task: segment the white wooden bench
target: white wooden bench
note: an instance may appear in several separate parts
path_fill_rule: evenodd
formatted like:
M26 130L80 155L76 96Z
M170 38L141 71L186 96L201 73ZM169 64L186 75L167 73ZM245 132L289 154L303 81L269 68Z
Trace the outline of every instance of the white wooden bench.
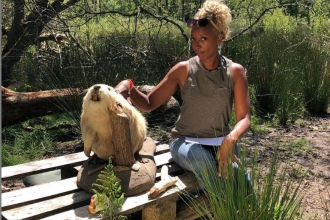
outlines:
M84 191L76 186L76 176L56 181L2 193L2 219L52 219L56 220L63 219L100 219L99 215L89 213L88 208L91 196L91 194ZM155 160L157 167L156 182L160 177L160 170L163 165L169 166L169 174L173 176L178 176L179 180L175 187L170 188L158 197L154 199L148 199L148 192L136 196L126 197L123 205L117 215L129 215L133 213L140 212L143 220L195 219L197 216L186 206L177 206L180 194L180 189L191 190L198 188L198 184L196 179L192 172L185 171L179 166L173 162L169 150L168 145L158 145L155 155ZM87 158L83 152L68 155L2 168L2 181L6 180L22 178L33 174L44 173L48 171L60 169L68 166L78 168Z

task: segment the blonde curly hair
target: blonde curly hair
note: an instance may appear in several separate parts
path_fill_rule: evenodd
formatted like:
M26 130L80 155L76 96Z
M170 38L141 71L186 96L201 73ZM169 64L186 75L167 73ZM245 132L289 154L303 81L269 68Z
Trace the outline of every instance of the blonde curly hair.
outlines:
M224 39L228 39L230 34L229 23L230 23L232 19L231 12L228 6L226 5L224 0L206 0L203 4L202 6L194 16L194 19L198 19L207 18L212 20L222 32L220 33L224 35ZM218 34L219 32L212 26L214 31Z

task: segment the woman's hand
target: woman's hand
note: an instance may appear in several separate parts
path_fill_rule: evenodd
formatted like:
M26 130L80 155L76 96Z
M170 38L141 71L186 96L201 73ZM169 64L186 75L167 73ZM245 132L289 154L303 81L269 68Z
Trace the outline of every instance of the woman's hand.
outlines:
M122 81L115 87L115 91L120 94L131 104L130 97L130 92L132 89L134 85L133 84L132 80L128 79Z
M228 176L228 165L231 165L233 161L239 163L241 163L235 154L235 145L237 141L238 140L233 139L231 135L230 134L226 136L222 142L219 149L217 153L218 167L218 176L221 177L223 173L226 179Z

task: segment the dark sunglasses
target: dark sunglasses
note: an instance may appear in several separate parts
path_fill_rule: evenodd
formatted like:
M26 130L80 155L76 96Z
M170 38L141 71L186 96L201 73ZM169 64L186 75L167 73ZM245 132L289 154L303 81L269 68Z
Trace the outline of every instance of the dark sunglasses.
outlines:
M197 23L198 25L198 26L202 27L206 27L209 22L213 25L213 27L219 31L220 32L221 32L219 28L212 20L207 18L202 18L204 19L195 20L197 19L190 19L187 21L187 25L189 28L193 28Z

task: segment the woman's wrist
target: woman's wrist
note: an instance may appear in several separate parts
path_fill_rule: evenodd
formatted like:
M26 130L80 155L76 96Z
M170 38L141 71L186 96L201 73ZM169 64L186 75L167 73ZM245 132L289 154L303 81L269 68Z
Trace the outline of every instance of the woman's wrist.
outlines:
M133 89L134 85L133 81L131 79L127 79L127 80L129 83L129 90L131 91Z
M128 97L130 93L134 86L134 84L132 80L130 79L125 79L127 80L123 80L114 88L116 92L122 95L126 98Z
M230 140L231 143L236 144L238 139L238 135L236 134L231 134L234 132L236 133L235 130L233 131L228 134L228 136Z

